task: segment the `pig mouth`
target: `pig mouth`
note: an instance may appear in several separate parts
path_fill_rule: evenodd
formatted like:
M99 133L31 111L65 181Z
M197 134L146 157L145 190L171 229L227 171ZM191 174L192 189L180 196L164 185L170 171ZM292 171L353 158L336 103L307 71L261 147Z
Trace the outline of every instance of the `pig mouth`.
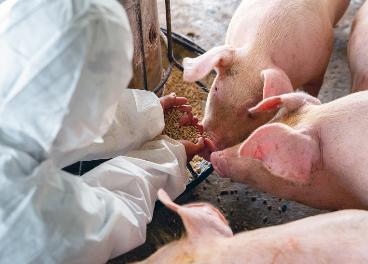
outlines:
M225 146L216 134L213 131L209 131L207 132L214 146L215 150L215 151L219 151L224 149L225 147Z

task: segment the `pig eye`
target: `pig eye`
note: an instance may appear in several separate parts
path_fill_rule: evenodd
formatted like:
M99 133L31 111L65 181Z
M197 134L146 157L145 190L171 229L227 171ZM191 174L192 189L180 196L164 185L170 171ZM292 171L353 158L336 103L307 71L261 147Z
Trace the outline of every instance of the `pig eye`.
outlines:
M252 114L253 113L248 112L248 118L253 119L257 118Z
M216 85L215 87L215 91L219 90L218 89Z

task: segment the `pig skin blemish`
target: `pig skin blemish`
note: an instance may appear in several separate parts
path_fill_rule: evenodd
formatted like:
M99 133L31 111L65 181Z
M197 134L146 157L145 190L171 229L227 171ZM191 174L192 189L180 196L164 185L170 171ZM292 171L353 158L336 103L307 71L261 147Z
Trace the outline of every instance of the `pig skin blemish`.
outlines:
M262 147L258 145L256 151L254 153L254 158L261 160L262 160L263 156L264 156L263 153Z

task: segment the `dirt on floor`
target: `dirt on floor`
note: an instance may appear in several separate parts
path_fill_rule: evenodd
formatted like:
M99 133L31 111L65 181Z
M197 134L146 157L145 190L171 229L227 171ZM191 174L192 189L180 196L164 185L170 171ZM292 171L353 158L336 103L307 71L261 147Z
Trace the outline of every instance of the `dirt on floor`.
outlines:
M227 219L234 233L287 223L291 221L326 212L308 207L292 201L283 200L245 185L236 183L230 180L219 177L218 173L214 172L195 188L175 201L179 204L183 204L195 202L209 202L219 209ZM241 1L237 0L171 0L171 15L173 31L190 39L200 46L207 50L215 46L224 44L227 27L232 15ZM364 1L352 0L346 13L335 27L335 41L334 50L325 77L324 83L319 95L320 100L325 103L348 94L350 87L350 75L347 60L347 47L351 24L355 14ZM184 231L180 217L163 206L155 211L152 222L148 226L146 243L128 253L109 261L110 264L125 263L145 259L154 252L162 245L180 237ZM165 0L157 0L161 27L166 28L164 6Z

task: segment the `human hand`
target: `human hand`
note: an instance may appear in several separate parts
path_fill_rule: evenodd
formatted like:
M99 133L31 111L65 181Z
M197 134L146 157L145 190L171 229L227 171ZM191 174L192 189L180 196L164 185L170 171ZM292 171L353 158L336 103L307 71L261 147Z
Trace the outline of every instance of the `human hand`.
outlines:
M206 143L205 143L208 139L201 137L199 137L197 143L193 143L192 141L181 139L176 140L178 141L184 145L187 157L187 162L191 161L195 155L202 153L206 148ZM193 117L190 124L189 125L197 127L201 135L203 134L203 126L202 124L198 124L198 117L194 116Z
M185 114L178 120L178 122L180 126L187 125L193 125L193 121L194 122L198 123L198 118L195 120L193 120L194 116L192 112L192 107L193 106L185 104L187 103L187 98L183 97L177 97L175 93L171 93L170 95L163 96L159 98L161 104L164 112L164 114L166 114L174 109L175 109Z
M211 153L215 151L215 149L214 145L210 139L202 137L199 137L197 143L194 143L190 141L181 139L177 140L183 144L185 148L187 156L187 162L191 161L195 155L197 155L203 158L208 161L210 161ZM203 132L203 127L202 130ZM202 131L201 134L203 133Z
M197 155L203 158L208 161L210 161L211 153L215 151L215 147L212 141L208 138L204 138L204 147Z
M192 109L191 105L184 105L187 103L187 99L184 97L177 97L175 93L165 96L161 97L160 100L164 113L166 114L175 109L185 114L178 120L179 126L193 126L197 128L201 136L204 130L203 125L198 123L199 119L191 113ZM191 161L195 155L201 156L209 161L210 159L210 155L214 150L214 146L211 140L207 139L208 138L199 137L196 143L185 139L176 139L184 145L187 156L187 162Z
M187 162L191 161L193 158L193 157L199 153L204 150L205 145L204 143L204 139L201 137L199 137L197 143L193 143L193 142L186 140L180 139L176 140L184 145L187 157Z
M210 161L210 159L211 153L215 151L215 147L213 143L209 138L205 138L201 136L200 138L199 136L197 143L194 144L193 142L187 140L179 139L178 141L182 143L185 147L185 148L187 155L187 162L191 161L195 155L197 155L203 158L208 161ZM197 126L198 129L201 135L203 135L203 126L202 124L198 124L198 118L194 115L191 125L193 126Z
M215 151L215 147L214 144L211 139L203 137L200 137L198 140L197 145L200 140L203 140L204 145L200 144L199 146L195 147L191 146L189 143L193 144L192 142L186 143L187 148L186 146L187 155L188 157L188 150L189 152L189 157L191 156L190 160L188 159L189 162L195 155L197 155L203 158L208 161L210 161L210 159L211 153ZM193 116L192 120L190 125L197 126L198 129L200 134L203 135L204 130L203 125L198 123L199 121L197 117Z

